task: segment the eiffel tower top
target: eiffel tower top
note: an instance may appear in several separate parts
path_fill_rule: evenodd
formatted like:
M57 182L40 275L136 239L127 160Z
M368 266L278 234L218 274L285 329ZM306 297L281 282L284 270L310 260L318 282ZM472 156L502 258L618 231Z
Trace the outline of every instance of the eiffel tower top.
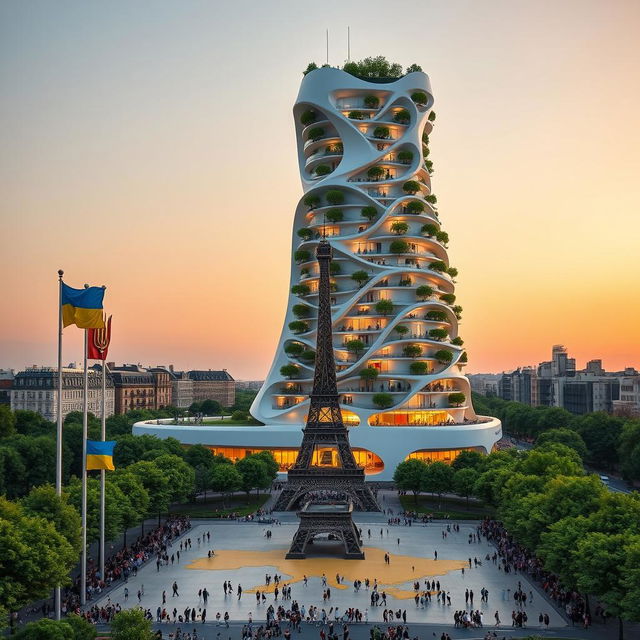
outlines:
M317 335L315 366L313 387L311 395L311 402L313 406L315 400L323 404L333 401L337 408L338 402L338 395L336 379L336 373L332 335L332 323L330 289L330 265L332 258L332 248L326 238L322 238L317 246L316 255L319 265L319 289Z

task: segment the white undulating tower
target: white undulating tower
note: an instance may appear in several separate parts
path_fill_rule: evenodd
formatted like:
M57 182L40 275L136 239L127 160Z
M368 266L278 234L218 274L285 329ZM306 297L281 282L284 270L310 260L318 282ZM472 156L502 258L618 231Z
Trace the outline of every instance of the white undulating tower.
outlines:
M336 68L322 68L305 75L294 110L300 171L304 193L296 209L293 228L290 293L283 332L269 374L250 411L268 427L303 427L312 383L318 274L314 248L325 233L333 248L333 326L338 385L345 422L351 429L351 441L370 473L387 469L408 457L450 461L464 448L489 452L502 433L498 419L476 416L471 401L470 385L463 372L467 357L459 333L460 308L454 296L456 270L450 266L447 251L448 238L432 192L428 143L435 115L429 77L418 71L390 81L365 81Z

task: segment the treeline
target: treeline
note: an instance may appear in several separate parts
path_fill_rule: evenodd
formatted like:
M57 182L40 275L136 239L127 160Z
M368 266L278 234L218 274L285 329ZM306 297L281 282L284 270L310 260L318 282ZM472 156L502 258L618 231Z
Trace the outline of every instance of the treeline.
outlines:
M640 419L620 417L601 412L591 413L577 416L559 407L533 407L522 403L506 401L496 397L487 397L473 394L473 404L479 414L496 416L502 421L505 432L516 437L535 439L549 430L563 429L575 433L583 443L585 452L583 458L589 464L599 469L610 470L619 469L627 481L640 481Z
M394 479L398 488L418 493L422 491L441 493L452 491L461 495L472 495L496 508L498 518L517 542L538 556L546 569L559 577L565 588L596 596L612 615L628 621L640 621L640 497L637 493L627 494L609 492L596 475L586 475L579 455L576 450L551 439L527 451L512 449L483 456L475 452L462 452L446 471L445 464L437 462L429 464L416 460L405 461L396 468Z
M55 476L55 425L30 412L10 412L3 408L0 414L0 493L0 603L9 611L14 611L37 599L47 597L55 584L69 584L68 573L77 562L81 547L80 515L81 489L82 415L70 414L64 424L65 483L62 496L57 496L53 487ZM116 470L107 473L105 500L106 517L105 536L109 541L149 517L166 513L172 503L186 501L202 491L215 490L225 495L241 489L248 494L254 489L268 488L277 474L278 465L269 452L251 455L235 463L222 456L214 456L208 448L198 445L185 448L174 438L162 440L152 436L132 436L129 424L141 419L140 412L130 412L136 415L114 416L110 426L110 435L117 440L114 455ZM88 472L88 542L95 541L99 535L99 472ZM99 421L90 416L90 436L99 438ZM114 434L126 424L128 433Z

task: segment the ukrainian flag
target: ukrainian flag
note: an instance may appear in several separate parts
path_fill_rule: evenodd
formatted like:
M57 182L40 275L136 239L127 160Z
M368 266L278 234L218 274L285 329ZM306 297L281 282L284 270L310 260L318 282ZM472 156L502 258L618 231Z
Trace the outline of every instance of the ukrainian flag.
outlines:
M113 454L116 441L99 441L87 440L87 470L115 470L113 459Z
M103 308L104 288L100 287L91 287L84 289L76 289L62 283L61 299L63 320L64 327L74 324L80 328L104 328Z

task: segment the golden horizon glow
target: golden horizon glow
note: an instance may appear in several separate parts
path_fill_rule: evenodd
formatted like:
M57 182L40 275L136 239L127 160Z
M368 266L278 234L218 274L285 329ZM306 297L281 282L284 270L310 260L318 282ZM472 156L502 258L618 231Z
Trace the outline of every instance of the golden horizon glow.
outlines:
M307 62L324 62L324 29L308 11L292 2L251 3L251 14L218 4L159 0L150 8L118 1L114 3L4 3L0 5L0 58L3 70L0 265L4 277L0 307L0 368L56 363L57 270L63 267L68 285L106 284L105 308L113 317L113 339L108 360L152 365L173 363L178 369L227 368L236 379L263 379L269 370L283 321L288 293L293 213L301 196L291 109ZM371 0L365 16L359 7L329 0L322 6L332 23L330 64L344 64L347 25L351 24L353 58L382 54L403 64L419 63L431 78L438 117L430 141L434 190L449 243L450 264L459 269L455 295L464 309L461 327L471 372L497 372L549 360L552 344L565 344L580 369L590 359L601 358L607 371L640 365L638 273L640 130L637 123L640 2L583 0L427 4L408 0L402 10L415 18L391 28L378 18L389 3ZM83 333L72 327L65 330L64 363L81 360Z

